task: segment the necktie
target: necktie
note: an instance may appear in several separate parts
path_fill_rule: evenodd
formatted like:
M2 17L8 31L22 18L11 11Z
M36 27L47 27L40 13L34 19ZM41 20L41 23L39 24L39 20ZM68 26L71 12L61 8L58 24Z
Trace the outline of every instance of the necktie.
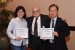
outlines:
M35 21L34 28L34 36L37 37L38 35L38 31L37 28L38 30L37 25L37 18L38 20L37 16Z
M52 19L52 28L54 28L54 19Z
M54 19L52 19L52 28L54 28ZM50 42L53 43L54 43L54 39L51 39Z

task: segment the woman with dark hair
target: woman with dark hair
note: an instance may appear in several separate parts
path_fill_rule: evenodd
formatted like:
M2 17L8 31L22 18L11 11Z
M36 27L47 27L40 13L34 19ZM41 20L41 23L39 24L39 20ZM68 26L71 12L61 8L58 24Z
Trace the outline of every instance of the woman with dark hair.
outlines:
M26 13L26 12L23 6L18 6L16 9L14 14L15 18L12 19L9 24L7 30L7 34L10 39L11 46L12 50L25 50L27 45L28 45L28 39L27 38L17 37L15 31L16 29L14 28L27 28Z

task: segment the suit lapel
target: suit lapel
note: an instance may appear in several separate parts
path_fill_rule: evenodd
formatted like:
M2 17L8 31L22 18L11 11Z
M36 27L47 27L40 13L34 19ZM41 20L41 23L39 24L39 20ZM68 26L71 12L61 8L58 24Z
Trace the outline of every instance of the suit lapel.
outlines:
M31 27L32 28L33 21L34 17L32 17L31 21L30 19Z
M58 16L57 18L54 30L57 30L59 24L60 25L59 23L60 19Z
M49 23L48 27L50 28L50 24L51 20L50 18L48 22Z
M40 23L41 21L40 25L41 23L41 29L42 27L43 21L41 15L40 16Z

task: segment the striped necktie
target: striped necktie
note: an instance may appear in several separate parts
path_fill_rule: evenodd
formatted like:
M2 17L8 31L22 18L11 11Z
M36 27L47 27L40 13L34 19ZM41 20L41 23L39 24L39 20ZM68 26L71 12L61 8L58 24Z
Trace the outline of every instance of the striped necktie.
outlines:
M37 22L38 18L36 16L34 27L34 36L37 37L38 35L38 31Z

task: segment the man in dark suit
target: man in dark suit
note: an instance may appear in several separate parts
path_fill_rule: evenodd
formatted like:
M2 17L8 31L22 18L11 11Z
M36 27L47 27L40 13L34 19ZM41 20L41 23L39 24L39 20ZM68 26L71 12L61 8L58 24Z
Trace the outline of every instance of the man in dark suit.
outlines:
M40 8L38 7L34 7L32 10L32 12L33 16L27 18L28 25L29 31L29 43L31 46L31 50L44 50L45 47L43 43L43 40L40 39L40 27L41 29L44 25L45 20L49 17L46 15L44 15L40 14ZM37 25L37 26L36 27L36 25Z
M69 36L70 33L69 28L66 22L59 17L58 16L58 11L59 9L57 5L55 4L53 4L49 6L49 19L44 23L46 23L45 26L47 28L54 28L54 33L53 31L54 36L54 40L52 39L48 41L48 46L47 44L48 49L53 50L68 50L65 39L65 37Z

